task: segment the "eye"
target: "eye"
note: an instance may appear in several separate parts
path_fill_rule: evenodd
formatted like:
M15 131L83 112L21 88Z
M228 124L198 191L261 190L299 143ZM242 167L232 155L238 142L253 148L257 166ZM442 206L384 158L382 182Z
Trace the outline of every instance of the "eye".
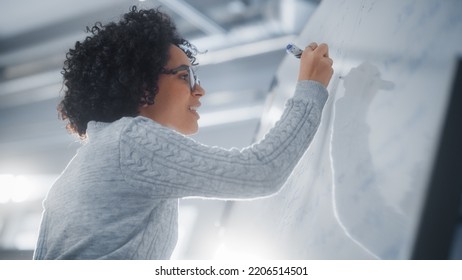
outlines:
M180 76L180 78L186 81L189 81L189 74L187 73L182 73Z

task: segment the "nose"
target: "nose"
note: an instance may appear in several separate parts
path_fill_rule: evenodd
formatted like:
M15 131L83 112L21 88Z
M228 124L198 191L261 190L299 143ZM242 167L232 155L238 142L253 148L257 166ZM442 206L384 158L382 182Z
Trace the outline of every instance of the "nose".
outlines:
M201 97L205 95L205 91L203 87L198 83L195 86L193 92L191 93L195 96Z

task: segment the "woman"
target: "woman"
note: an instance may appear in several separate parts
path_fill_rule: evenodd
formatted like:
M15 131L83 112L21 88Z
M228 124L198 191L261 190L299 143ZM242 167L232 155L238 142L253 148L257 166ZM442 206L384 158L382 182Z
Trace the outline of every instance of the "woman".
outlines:
M70 131L79 135L85 142L50 190L45 201L39 237L34 255L34 259L169 259L177 241L178 200L183 197L196 196L226 199L256 198L274 194L280 189L311 141L319 124L322 110L327 98L326 87L332 75L332 61L328 56L328 45L314 43L306 48L301 58L299 78L294 96L289 102L282 118L261 142L241 150L234 149L228 150L201 145L185 135L197 132L199 115L196 110L200 105L200 99L205 93L193 71L196 50L189 42L179 36L169 18L157 10L138 10L134 7L119 22L106 25L97 24L90 30L92 34L68 52L63 70L65 95L58 108Z

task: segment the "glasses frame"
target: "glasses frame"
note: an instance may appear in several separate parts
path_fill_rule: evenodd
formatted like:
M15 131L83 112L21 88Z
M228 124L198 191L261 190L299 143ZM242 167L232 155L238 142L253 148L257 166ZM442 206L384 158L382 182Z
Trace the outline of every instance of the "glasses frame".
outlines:
M189 83L191 92L193 92L195 89L196 85L200 85L200 81L196 75L192 67L187 65L182 65L173 69L163 69L161 73L164 74L170 75L174 75L181 71L187 70L188 71L189 79Z

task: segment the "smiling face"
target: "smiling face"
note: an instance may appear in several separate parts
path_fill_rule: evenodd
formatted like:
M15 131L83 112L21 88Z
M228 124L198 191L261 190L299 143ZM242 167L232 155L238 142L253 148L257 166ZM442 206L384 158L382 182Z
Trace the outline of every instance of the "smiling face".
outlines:
M198 129L198 123L199 115L196 110L201 104L199 100L205 93L204 89L198 84L191 90L188 67L183 67L183 69L173 73L161 74L158 81L158 91L155 97L154 105L143 105L140 109L140 115L151 119L162 125L173 129L185 135L196 133ZM168 71L182 66L191 66L189 59L183 51L175 45L171 45L169 52L169 60L164 68Z

